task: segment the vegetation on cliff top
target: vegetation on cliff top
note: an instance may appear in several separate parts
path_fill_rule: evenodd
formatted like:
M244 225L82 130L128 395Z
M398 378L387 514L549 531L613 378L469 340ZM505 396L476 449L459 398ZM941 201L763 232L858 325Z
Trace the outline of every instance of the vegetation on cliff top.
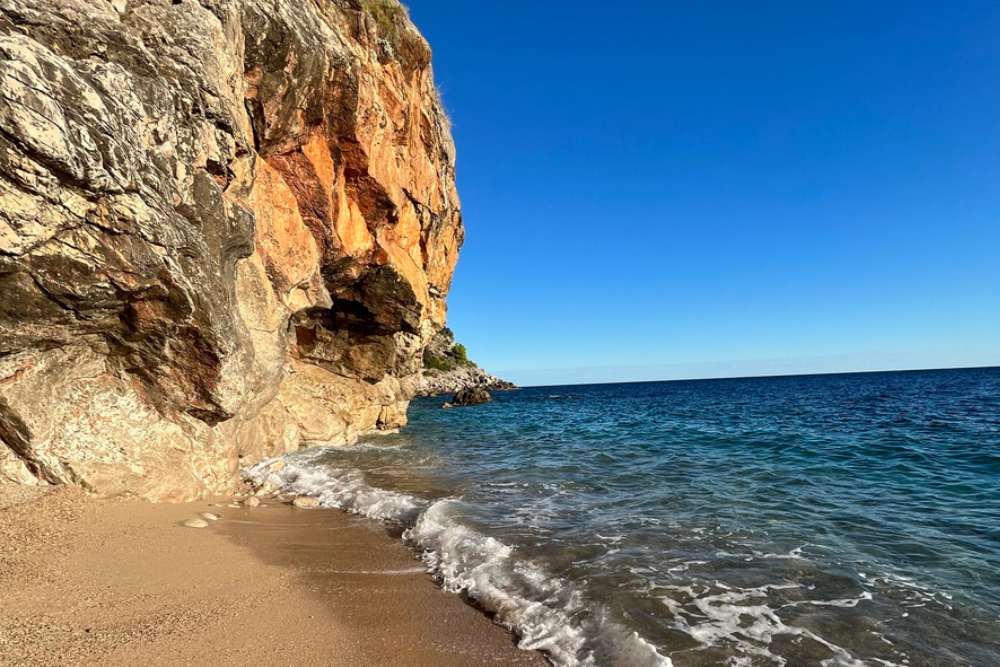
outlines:
M397 30L399 25L406 21L408 17L406 9L401 3L396 0L361 0L361 7L376 19L380 29L387 35Z
M426 66L430 62L431 52L427 43L411 26L407 9L397 0L360 0L360 8L375 19L380 38L384 41L380 59L383 63L394 57L406 68L414 68Z

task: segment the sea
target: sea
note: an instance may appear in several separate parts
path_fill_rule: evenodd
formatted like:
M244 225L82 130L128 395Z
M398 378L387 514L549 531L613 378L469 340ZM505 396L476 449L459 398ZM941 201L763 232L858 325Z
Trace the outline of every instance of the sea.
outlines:
M350 447L319 447L292 454L279 474L262 464L247 473L379 522L406 543L446 590L460 594L514 632L521 648L541 650L554 665L635 666L1000 666L1000 368L988 368L525 388L495 394L493 403L442 410L443 398L420 398L411 404L408 426L395 434L366 438Z

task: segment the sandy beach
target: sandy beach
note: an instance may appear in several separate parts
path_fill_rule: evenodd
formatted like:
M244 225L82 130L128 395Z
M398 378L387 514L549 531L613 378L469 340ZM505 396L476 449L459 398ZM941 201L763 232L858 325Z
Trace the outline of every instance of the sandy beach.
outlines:
M0 665L191 665L546 665L539 653L518 650L511 635L461 599L438 588L411 551L380 526L335 510L301 510L273 502L254 509L226 507L224 500L175 505L127 501L95 500L74 489L65 488L36 496L24 489L0 498ZM181 522L202 512L215 512L222 518L203 529L182 528Z

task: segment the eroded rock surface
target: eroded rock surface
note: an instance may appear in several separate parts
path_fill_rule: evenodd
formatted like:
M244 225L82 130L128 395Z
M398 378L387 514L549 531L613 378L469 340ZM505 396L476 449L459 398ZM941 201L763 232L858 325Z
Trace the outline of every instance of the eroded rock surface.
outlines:
M75 483L101 494L133 493L155 500L184 500L231 489L240 464L312 444L348 442L364 431L399 427L420 376L422 349L445 321L445 300L463 236L449 127L433 86L429 47L394 0L0 0L0 480L24 484Z

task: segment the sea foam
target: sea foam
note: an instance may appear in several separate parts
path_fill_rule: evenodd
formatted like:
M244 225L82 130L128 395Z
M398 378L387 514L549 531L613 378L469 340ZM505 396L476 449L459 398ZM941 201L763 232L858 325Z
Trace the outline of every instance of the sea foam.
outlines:
M595 667L599 665L638 667L670 667L672 662L636 633L608 619L605 609L590 603L581 589L548 573L542 567L520 556L515 548L463 524L458 517L459 499L443 499L432 502L367 484L360 470L335 468L321 463L324 449L302 451L282 458L284 466L273 465L280 459L268 459L244 471L244 477L257 484L271 484L284 492L317 497L323 507L341 509L367 518L404 527L403 540L419 551L427 569L445 590L467 596L518 636L520 649L543 651L554 665L569 667Z
M309 450L287 457L284 461L285 465L279 470L273 470L278 459L268 459L244 471L244 476L258 484L269 483L285 492L316 497L323 507L340 509L378 521L411 524L427 506L427 502L413 496L374 487L367 484L362 473L353 469L338 469L325 466L318 462L324 450Z

